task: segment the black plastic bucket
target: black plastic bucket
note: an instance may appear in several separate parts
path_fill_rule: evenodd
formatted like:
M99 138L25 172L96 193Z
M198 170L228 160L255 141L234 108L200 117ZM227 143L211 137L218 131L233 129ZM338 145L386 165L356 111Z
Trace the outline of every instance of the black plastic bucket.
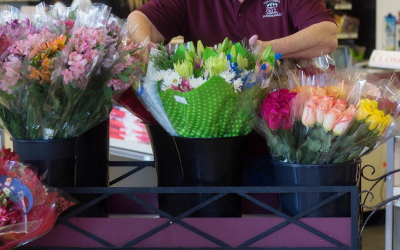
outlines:
M184 185L187 187L218 187L241 186L243 173L244 153L248 143L248 136L242 136L240 137L218 138L192 138L174 137L175 142L179 153L184 179ZM229 194L217 201L212 203L191 215L193 217L241 217L241 197L235 194ZM186 208L189 209L201 203L214 196L216 194L186 194Z
M75 162L76 138L70 138L72 139L58 140L16 140L12 139L13 143L13 150L21 157L21 161L26 164L29 164L38 168L38 175L41 176L47 171L46 177L43 181L47 184L56 187L75 187Z
M273 161L275 176L278 186L353 186L358 185L361 161L334 164L318 164L314 165L286 163ZM335 193L319 193L305 193L279 194L280 206L281 211L291 216L293 216L326 199ZM305 217L350 217L351 213L351 199L350 194L346 194L309 214Z
M159 124L146 124L146 128L150 139L154 157L157 179L157 187L183 187L183 176L179 156L173 139ZM177 216L185 212L185 194L158 194L158 203L159 209L168 213L174 216Z
M79 136L77 140L76 165L76 187L108 187L109 185L109 118ZM92 206L86 210L78 214L78 217L108 217L108 199L106 199ZM97 194L75 194L75 198L83 204L87 203L100 196Z

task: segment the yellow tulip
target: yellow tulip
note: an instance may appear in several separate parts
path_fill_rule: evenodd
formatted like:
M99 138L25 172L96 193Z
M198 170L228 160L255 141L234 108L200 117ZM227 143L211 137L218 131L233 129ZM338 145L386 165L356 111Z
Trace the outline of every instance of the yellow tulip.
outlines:
M381 136L386 129L391 123L393 119L391 115L387 114L389 115L384 116L382 120L382 122L379 127L379 132L378 136Z
M372 115L372 111L370 103L368 102L369 100L368 99L364 99L362 100L361 100L358 106L357 113L357 115L356 120L358 121L366 119L371 115Z
M371 108L376 109L378 109L378 102L374 100L372 100L371 103Z
M381 123L383 123L384 118L383 120L384 115L383 112L377 109L375 109L371 112L373 113L366 119L365 123L369 123L369 130L374 130L379 127Z

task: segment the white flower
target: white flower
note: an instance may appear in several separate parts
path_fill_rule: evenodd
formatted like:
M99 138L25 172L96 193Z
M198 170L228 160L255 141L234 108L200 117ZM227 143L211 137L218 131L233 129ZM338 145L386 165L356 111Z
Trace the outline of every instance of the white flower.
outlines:
M180 84L181 84L182 79L180 78L179 74L172 70L168 70L163 79L164 80L161 86L161 90L164 91L171 88L171 85L177 86Z
M224 78L226 82L231 83L232 83L233 77L234 79L236 75L234 71L227 70L223 72L218 75Z
M243 87L243 83L242 79L239 78L235 80L232 85L233 85L235 92L236 93L237 91L241 91L242 85Z
M54 136L54 130L49 128L45 128L44 131L44 139L47 140L52 139Z
M9 188L5 188L3 189L4 195L5 193L7 197L8 197L10 193L10 189Z
M193 89L197 88L203 84L203 82L204 84L206 80L201 77L198 78L190 77L189 80L190 87Z
M146 82L147 81L157 82L160 81L164 79L166 75L170 74L170 72L169 71L161 70L156 72L155 72L151 74L147 74L146 78Z

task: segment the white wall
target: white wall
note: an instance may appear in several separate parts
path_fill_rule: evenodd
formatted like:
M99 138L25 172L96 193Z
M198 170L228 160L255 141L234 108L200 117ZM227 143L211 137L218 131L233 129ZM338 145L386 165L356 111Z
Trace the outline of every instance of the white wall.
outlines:
M390 13L396 17L397 20L398 16L398 12L400 11L400 0L377 0L376 2L376 6L377 10L376 14L376 49L382 49L383 47L384 35L384 17L388 15L388 13ZM357 6L353 6L353 8L357 8Z

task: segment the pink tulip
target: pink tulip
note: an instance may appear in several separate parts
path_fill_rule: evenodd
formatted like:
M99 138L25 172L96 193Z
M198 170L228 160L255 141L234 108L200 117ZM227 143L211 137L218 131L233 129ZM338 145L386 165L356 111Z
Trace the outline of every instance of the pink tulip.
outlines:
M341 135L347 128L353 119L356 113L356 108L352 105L350 105L350 107L342 113L340 118L334 122L333 127L333 132L338 135Z

